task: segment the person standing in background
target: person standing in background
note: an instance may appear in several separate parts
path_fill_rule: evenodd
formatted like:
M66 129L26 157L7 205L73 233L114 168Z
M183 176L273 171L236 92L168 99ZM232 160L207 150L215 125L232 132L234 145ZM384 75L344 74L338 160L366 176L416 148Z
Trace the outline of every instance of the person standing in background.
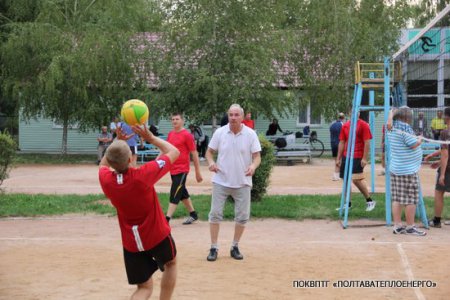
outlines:
M101 132L98 136L97 139L98 143L97 152L97 164L99 164L106 150L111 143L113 139L111 134L108 131L108 130L107 126L102 126L101 128Z
M242 120L242 124L243 124L250 128L254 130L255 126L254 121L250 118L252 118L252 116L251 112L247 112L243 121Z
M339 113L338 118L330 127L330 140L333 158L336 158L338 153L339 140L339 136L344 122L345 116L343 113ZM335 163L334 173L332 179L334 181L338 181L339 179L339 168Z
M439 140L440 136L440 132L444 129L446 129L446 127L443 117L442 119L443 112L442 110L438 110L437 112L437 116L436 117L432 119L431 126L431 128L433 135L434 140Z

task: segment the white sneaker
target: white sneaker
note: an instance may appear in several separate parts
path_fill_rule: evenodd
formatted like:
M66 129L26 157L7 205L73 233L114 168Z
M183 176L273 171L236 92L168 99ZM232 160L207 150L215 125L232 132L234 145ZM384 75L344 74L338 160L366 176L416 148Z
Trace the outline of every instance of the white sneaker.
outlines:
M339 175L339 173L334 173L332 177L332 181L339 181L340 180Z
M378 175L380 176L384 176L385 174L385 170L381 170Z
M203 157L200 157L199 160L200 161L204 161L207 160Z
M367 202L366 211L368 212L372 211L375 207L376 205L376 201L369 201L371 202Z

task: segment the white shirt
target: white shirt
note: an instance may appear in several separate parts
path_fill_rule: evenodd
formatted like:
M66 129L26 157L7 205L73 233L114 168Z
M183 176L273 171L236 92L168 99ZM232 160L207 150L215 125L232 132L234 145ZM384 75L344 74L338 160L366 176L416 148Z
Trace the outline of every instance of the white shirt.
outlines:
M255 131L241 124L241 131L235 135L230 129L229 124L225 126L221 127L216 130L208 146L210 148L218 152L218 155L216 164L219 170L213 177L212 182L230 188L239 188L245 186L252 186L252 176L245 176L245 172L252 162L252 154L261 151L261 146L257 135Z

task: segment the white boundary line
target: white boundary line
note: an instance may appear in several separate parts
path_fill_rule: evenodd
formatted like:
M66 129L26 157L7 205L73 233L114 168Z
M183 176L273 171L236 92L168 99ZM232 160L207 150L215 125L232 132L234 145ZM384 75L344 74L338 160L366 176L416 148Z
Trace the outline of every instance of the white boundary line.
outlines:
M450 242L438 242L424 241L418 242L410 241L402 241L402 243L395 241L303 241L299 244L312 244L310 245L319 244L346 245L364 244L371 245L375 244L378 245L398 245L404 244L413 245L422 245L449 246ZM84 237L76 238L68 238L60 237L62 238L48 237L0 237L0 241L62 241L60 242L69 241L116 241L116 240L120 241L120 238L82 238ZM294 242L298 244L298 241ZM286 244L290 244L287 241ZM404 252L402 248L403 254Z
M397 250L401 258L402 263L405 270L405 272L408 278L408 280L412 281L414 280L414 276L411 268L406 254L403 248L401 243L397 243ZM420 288L417 287L413 288L413 289L415 293L418 300L426 300L425 296L423 294L420 289Z

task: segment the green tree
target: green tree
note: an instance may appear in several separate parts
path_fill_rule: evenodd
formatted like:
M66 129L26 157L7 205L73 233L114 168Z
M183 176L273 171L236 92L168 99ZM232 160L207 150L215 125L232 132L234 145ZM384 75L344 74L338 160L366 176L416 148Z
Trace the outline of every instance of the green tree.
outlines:
M67 153L67 135L69 126L76 123L83 132L98 127L108 121L118 112L123 101L141 94L148 85L148 79L145 72L141 72L141 47L147 42L146 36L140 33L157 29L161 22L161 16L155 2L150 0L127 1L115 0L41 0L36 2L31 15L24 20L19 17L15 18L10 6L10 14L4 27L3 43L0 47L2 72L2 85L3 97L17 100L24 119L41 115L63 125L62 154Z
M415 11L416 16L414 19L414 25L417 27L424 27L440 12L448 5L450 4L450 0L422 0L417 4ZM450 26L450 15L447 15L437 24L441 27Z
M0 187L4 180L8 178L10 169L11 169L12 163L16 153L16 145L14 141L8 133L4 133L0 132Z
M282 2L281 26L287 34L287 41L285 54L293 69L290 81L297 84L298 89L293 92L300 106L305 105L311 101L315 101L313 114L323 114L328 117L334 117L337 111L347 109L352 97L354 78L354 66L357 61L370 62L382 62L384 56L389 56L398 48L397 41L402 29L411 16L411 6L405 1L397 1L389 6L384 0L333 0L297 1L287 0Z
M277 73L274 67L274 57L279 44L277 40L278 35L274 30L273 1L265 2L263 6L259 0L232 0L228 1L214 0L173 0L165 2L168 21L162 35L163 44L166 45L159 61L155 59L153 68L159 79L159 91L155 96L159 108L165 113L175 110L183 111L191 118L200 121L213 119L227 110L230 104L238 102L246 109L271 115L275 111L284 111L290 107L291 101L275 87L277 80Z

